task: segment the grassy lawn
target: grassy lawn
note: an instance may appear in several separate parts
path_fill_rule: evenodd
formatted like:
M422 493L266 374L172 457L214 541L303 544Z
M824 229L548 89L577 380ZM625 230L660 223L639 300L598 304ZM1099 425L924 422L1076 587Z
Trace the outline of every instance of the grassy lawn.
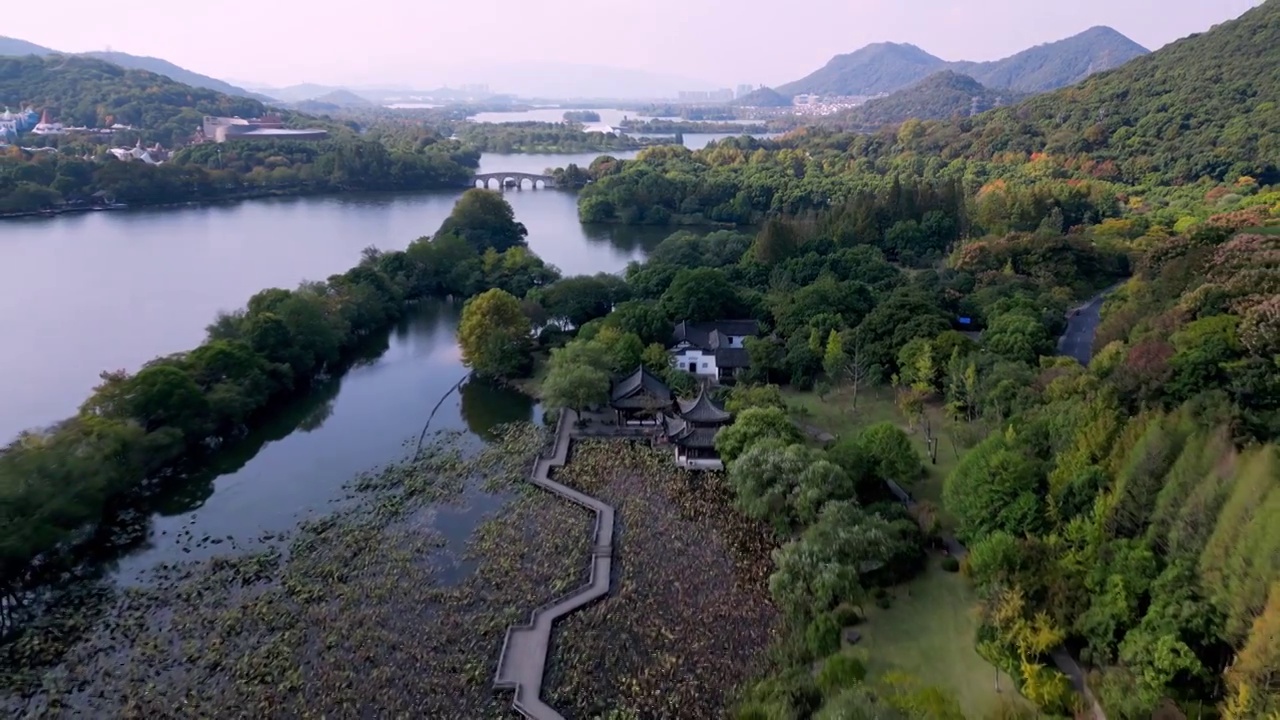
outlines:
M895 599L888 610L869 605L867 621L858 627L864 638L852 651L863 658L872 674L896 669L955 694L967 716L977 718L986 717L1009 698L1024 704L1007 675L1001 674L1001 693L995 690L995 668L979 656L974 646L977 622L972 610L977 602L967 581L957 573L947 573L940 568L940 556L931 556L927 570L909 583L891 589ZM951 527L950 519L940 506L944 478L955 468L964 449L952 440L939 405L926 407L934 433L939 439L936 464L930 464L923 430L918 426L908 431L906 420L895 404L892 388L881 387L860 391L856 410L851 409L852 399L848 389L837 390L820 399L816 394L783 390L794 421L829 433L839 438L854 434L872 424L888 421L907 431L926 466L926 476L908 488L915 498L937 504L942 525Z
M974 646L977 620L972 610L975 600L966 580L957 573L947 573L940 568L940 557L932 556L927 571L908 584L893 589L894 600L890 609L867 606L867 621L857 627L863 638L855 647L845 650L859 655L873 675L896 669L913 675L925 684L942 688L954 693L967 717L976 718L988 717L1006 700L1024 703L1007 675L1000 673L1000 693L995 690L995 668L979 656Z
M852 395L846 387L837 390L820 399L814 392L798 392L787 389L782 392L791 410L791 416L798 422L830 433L838 438L855 434L867 426L884 421L891 422L909 433L927 471L926 476L907 488L916 499L931 501L940 506L943 483L947 475L954 469L963 450L952 438L944 421L941 407L932 404L926 409L934 433L939 439L936 464L929 464L927 446L923 429L918 425L912 430L908 430L906 419L895 405L892 389L885 386L860 390L856 410L851 409ZM943 524L949 525L943 512Z

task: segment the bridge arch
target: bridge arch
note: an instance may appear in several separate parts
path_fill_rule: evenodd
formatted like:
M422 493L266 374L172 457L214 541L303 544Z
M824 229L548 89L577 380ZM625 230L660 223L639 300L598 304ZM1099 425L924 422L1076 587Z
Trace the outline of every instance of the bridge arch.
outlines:
M503 172L481 173L475 175L470 182L470 186L501 190L510 189L524 189L524 183L528 180L530 189L539 189L539 182L544 190L557 187L553 176L534 173L516 172Z

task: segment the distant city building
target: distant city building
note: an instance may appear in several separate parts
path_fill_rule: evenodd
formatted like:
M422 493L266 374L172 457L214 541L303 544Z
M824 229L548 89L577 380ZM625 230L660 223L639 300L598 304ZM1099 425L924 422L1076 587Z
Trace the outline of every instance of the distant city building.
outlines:
M202 127L198 130L197 140L204 142L210 141L220 143L236 139L278 139L301 140L321 140L328 137L327 131L313 128L303 129L284 128L282 120L278 115L269 114L261 118L245 119L237 117L229 117L205 116Z
M736 98L741 98L754 92L756 88L750 84L738 84L736 92Z
M488 84L468 84L461 87L462 91L475 96L491 94Z
M680 91L678 94L678 101L682 103L706 103L731 102L734 98L734 90L726 88L712 91Z

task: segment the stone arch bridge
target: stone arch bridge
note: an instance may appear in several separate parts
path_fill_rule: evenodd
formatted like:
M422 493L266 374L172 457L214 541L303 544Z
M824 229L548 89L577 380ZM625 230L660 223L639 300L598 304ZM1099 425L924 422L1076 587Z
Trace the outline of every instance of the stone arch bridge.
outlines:
M522 189L527 180L532 189L537 189L540 182L545 189L556 188L556 183L554 177L548 175L518 172L493 172L489 173L476 174L470 183L474 187L489 188L492 180L497 189Z

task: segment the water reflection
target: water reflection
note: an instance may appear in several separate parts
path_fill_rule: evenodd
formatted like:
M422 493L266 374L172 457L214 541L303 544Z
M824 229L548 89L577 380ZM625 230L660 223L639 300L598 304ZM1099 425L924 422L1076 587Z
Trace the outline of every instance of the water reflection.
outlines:
M470 431L483 439L490 440L494 438L494 428L505 423L540 420L540 407L535 418L535 402L533 398L520 392L478 379L474 379L463 384L459 391L461 415Z

